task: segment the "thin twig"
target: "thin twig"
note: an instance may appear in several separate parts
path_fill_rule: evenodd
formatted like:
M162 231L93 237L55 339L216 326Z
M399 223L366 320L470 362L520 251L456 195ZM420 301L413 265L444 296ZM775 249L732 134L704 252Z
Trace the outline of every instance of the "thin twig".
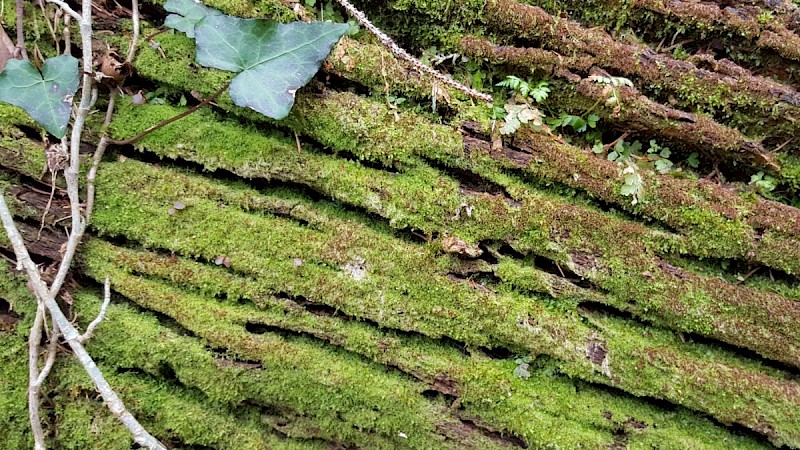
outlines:
M111 297L110 288L110 280L109 276L106 276L104 284L104 296L102 305L97 317L89 324L84 334L79 337L80 342L85 345L92 336L95 329L105 317L106 312L109 305Z
M51 171L51 191L46 206L42 215L40 223L40 227L37 234L37 241L41 239L41 235L45 224L45 219L51 207L54 196L56 189L56 171Z
M48 346L47 356L44 365L41 370L37 379L37 385L41 386L49 374L54 364L58 347L58 340L60 336L60 331L55 321L52 321L52 329Z
M34 440L34 450L46 450L45 438L39 411L39 390L40 384L37 383L40 374L38 366L38 361L40 349L40 343L42 336L42 326L45 321L45 308L42 302L37 301L37 308L29 336L29 372L28 401L28 407L29 419Z
M769 153L774 154L778 153L780 151L791 142L795 139L793 138L789 138L789 139L782 144L781 144L774 149L769 151Z
M127 57L126 61L131 63L134 57L139 38L140 33L139 14L139 9L138 0L132 0L132 5L131 9L132 13L133 29L133 34L132 41L129 48Z
M116 145L126 145L134 143L143 137L161 128L189 115L214 101L218 97L227 89L230 84L229 80L217 91L212 95L193 107L184 112L153 126L130 138L123 140L115 140L109 139L108 143Z
M740 279L735 282L734 284L738 285L742 283L748 279L758 271L761 269L761 265L751 270L745 275Z
M45 0L49 3L52 3L60 7L65 13L69 15L77 21L80 22L82 21L81 15L76 12L67 4L61 0ZM91 13L91 10L88 12Z
M65 45L64 52L65 55L71 55L71 35L70 24L72 16L68 15L64 15L64 20L63 37Z
M16 31L17 39L16 46L21 55L23 59L28 59L28 55L25 47L24 36L24 7L23 0L16 0Z
M294 135L298 152L298 154L302 154L302 148L299 136L296 131L295 133L294 131Z
M347 0L335 0L340 4L363 26L375 36L392 53L399 58L408 62L418 70L451 87L460 91L473 98L479 99L491 104L493 100L491 96L468 87L448 77L434 69L426 65L412 56L402 48L395 43L389 36L384 33L368 20L365 14L356 8Z
M79 340L80 335L61 310L58 304L40 275L38 269L28 253L25 243L14 222L10 211L5 201L4 195L0 195L0 218L16 254L18 267L24 268L38 300L43 302L54 321L62 332L65 340L69 345L75 356L89 376L109 409L131 433L134 440L139 445L152 450L166 450L164 446L144 429L135 418L125 407L122 401L107 381Z
M61 54L59 41L56 36L56 32L54 27L51 23L47 15L44 2L39 2L39 6L43 15L44 20L50 33L56 47L56 52ZM57 20L57 13L56 15L53 21Z
M164 28L160 30L149 35L145 37L145 40L149 42L150 41L155 37L166 32L171 31L171 28Z
M106 132L112 118L116 99L116 95L111 93L101 132L101 137L94 153L92 165L87 175L87 195L85 211L85 221L88 223L92 217L95 194L95 181L98 168L103 156L109 142Z
M42 302L37 300L37 311L29 337L29 379L28 396L29 418L34 439L34 450L45 450L46 447L44 433L39 412L39 398L42 385L51 371L55 361L58 346L59 330L57 324L53 320L51 333L45 363L41 370L38 369L38 363L43 327L46 321L46 309Z
M92 30L92 0L82 0L82 15L77 15L81 39L83 70L81 93L81 98L75 114L70 141L70 156L69 165L64 173L72 216L70 234L61 263L50 288L51 297L55 298L63 284L84 231L86 224L80 213L79 179L80 157L80 144L85 121L90 111L94 81L91 75L93 71ZM47 0L57 4L62 0ZM69 10L64 9L68 14L72 15Z
M556 261L556 265L560 273L562 278L566 278L565 274L559 264Z
M631 133L625 132L620 136L616 139L610 143L604 145L603 147L603 151L607 151L615 146L620 142L627 138L630 134Z
M671 45L668 47L661 50L664 52L670 52L674 50L679 46L683 46L683 45L691 43L694 39L688 39L675 44Z

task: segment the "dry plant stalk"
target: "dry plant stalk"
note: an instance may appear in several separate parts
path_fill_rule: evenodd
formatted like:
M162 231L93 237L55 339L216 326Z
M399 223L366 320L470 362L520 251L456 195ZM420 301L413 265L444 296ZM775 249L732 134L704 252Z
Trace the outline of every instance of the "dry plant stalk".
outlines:
M104 298L99 315L88 327L86 333L80 334L61 310L56 300L65 280L89 219L94 198L94 177L107 142L104 137L96 150L87 183L87 197L86 214L81 214L79 190L79 149L85 121L92 107L97 91L93 79L92 28L92 0L83 0L80 15L62 0L46 0L57 5L70 17L78 21L81 39L83 64L82 71L81 98L74 117L73 127L69 141L62 139L61 145L65 148L69 147L69 164L64 173L71 210L71 227L61 263L50 287L42 278L39 269L31 258L5 201L4 195L0 195L0 218L15 252L18 270L24 269L29 279L29 286L37 300L37 308L29 338L29 387L28 391L29 415L36 450L45 450L46 442L39 412L40 390L53 365L57 351L58 337L62 336L91 379L109 409L129 431L138 445L153 450L165 450L164 446L146 430L126 408L83 346L103 318L110 300L110 283L108 277L105 283ZM47 322L48 313L52 323L44 366L39 368L40 341ZM21 16L22 2L17 0L18 22L18 47L23 50ZM110 101L104 132L114 106L113 96ZM138 26L138 4L134 1L135 22ZM138 38L138 28L134 33L134 38ZM131 46L135 50L135 40Z
M493 102L492 97L462 84L450 78L421 62L395 43L392 38L387 35L378 28L368 19L364 13L359 10L347 0L335 0L346 9L348 13L354 17L360 25L364 26L369 32L376 36L381 43L393 54L397 57L408 62L419 71L428 75L444 84L462 92L469 96L489 103Z

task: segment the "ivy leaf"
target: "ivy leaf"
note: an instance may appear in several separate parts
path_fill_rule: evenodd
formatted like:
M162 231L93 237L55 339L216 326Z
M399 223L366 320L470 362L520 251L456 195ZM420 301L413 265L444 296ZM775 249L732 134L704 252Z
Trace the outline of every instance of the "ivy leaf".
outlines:
M513 375L517 377L525 380L530 379L531 375L528 369L529 369L530 365L526 363L524 363L519 365L513 370Z
M244 19L221 15L205 16L195 28L197 48L196 60L201 65L239 73L231 82L230 95L235 104L253 109L266 116L276 119L281 119L287 116L294 102L295 92L312 78L333 46L348 29L349 25L323 22L281 24L270 20Z
M163 7L169 12L176 13L168 15L164 23L165 26L172 28L185 33L187 37L194 38L195 36L194 28L205 17L211 15L223 15L220 11L207 7L200 3L193 0L167 0Z
M522 125L516 115L510 115L506 117L503 125L500 129L499 132L504 135L509 135L515 133Z
M238 73L231 81L230 96L236 105L252 108L263 115L278 120L287 116L293 105L296 91L311 79L329 53L332 47L349 28L349 24L322 22L282 24L271 20L234 18L204 6L197 0L167 0L164 8L177 14L169 16L165 25L172 27L196 39L196 60L200 65Z
M666 159L660 159L655 161L655 167L658 172L662 174L666 174L667 173L672 169L673 165L673 164L670 160Z
M688 163L690 167L695 168L695 169L699 167L699 153L695 152L694 152L689 155L687 162Z
M46 60L41 74L28 60L9 60L0 75L0 100L22 108L38 123L44 127L47 132L59 138L64 137L71 114L71 104L73 96L77 90L79 81L78 60L71 56L64 55Z
M638 188L639 187L635 184L627 184L627 182L622 187L621 185L620 193L625 196L632 196L637 192Z

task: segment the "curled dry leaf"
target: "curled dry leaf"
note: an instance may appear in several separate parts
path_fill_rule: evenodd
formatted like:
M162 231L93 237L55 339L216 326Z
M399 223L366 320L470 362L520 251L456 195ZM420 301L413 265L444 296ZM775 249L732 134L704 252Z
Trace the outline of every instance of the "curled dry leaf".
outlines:
M123 61L115 51L109 50L100 56L96 62L99 67L100 75L100 82L111 85L120 85L133 71L133 67L130 62Z
M12 41L8 36L2 26L0 26L0 71L2 71L7 61L14 58L15 52L16 47Z
M47 168L52 174L65 169L68 165L69 161L69 154L64 145L60 142L58 142L49 146L45 152Z
M469 244L460 238L453 236L447 236L442 239L441 245L444 251L448 253L466 256L472 258L476 258L482 255L483 251L475 244Z

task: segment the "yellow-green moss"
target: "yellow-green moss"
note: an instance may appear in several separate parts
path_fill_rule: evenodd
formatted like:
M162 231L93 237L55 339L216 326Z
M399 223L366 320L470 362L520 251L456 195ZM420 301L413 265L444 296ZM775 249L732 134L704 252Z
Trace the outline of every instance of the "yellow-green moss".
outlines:
M671 370L668 365L658 367L644 380L635 367L653 338L660 342L652 351L659 355L658 345L679 346L676 338L651 332L645 342L636 331L617 330L613 334L620 337L608 344L618 356L609 356L611 380L602 375L601 367L593 367L574 346L576 342L589 342L593 333L576 318L557 313L535 296L483 294L468 287L450 282L441 274L431 252L402 242L380 230L373 230L350 221L340 222L341 213L317 203L314 209L328 212L322 216L306 216L302 205L294 206L289 218L276 218L258 211L246 213L228 199L241 198L252 204L256 193L221 194L229 189L195 178L172 173L163 168L155 170L129 160L122 164L104 165L99 183L104 193L98 200L95 225L98 230L210 262L221 254L230 258L232 269L267 283L259 292L303 297L329 305L351 316L363 317L387 327L416 331L435 338L443 335L476 346L500 346L535 354L544 353L563 361L563 369L572 375L593 381L610 382L638 395L661 396L665 376L677 389L667 393L670 400L705 410L715 415L747 423L755 423L744 410L732 409L714 397L723 387L708 379L699 384L694 377ZM782 406L775 410L773 425L783 430L787 439L793 439L788 412L793 401L780 389L759 394ZM765 378L777 382L758 367L726 357L726 374L746 373L754 379L747 389L756 389ZM345 269L348 263L360 259L368 271L365 280L352 280ZM692 372L712 367L699 356L679 362ZM166 211L176 199L185 202L187 208L171 216ZM200 307L161 310L175 316ZM677 349L667 353L667 358L683 358ZM143 302L163 295L141 295ZM149 302L147 308L166 308ZM531 325L519 327L520 320ZM295 267L295 257L303 263ZM300 218L309 225L294 222Z

